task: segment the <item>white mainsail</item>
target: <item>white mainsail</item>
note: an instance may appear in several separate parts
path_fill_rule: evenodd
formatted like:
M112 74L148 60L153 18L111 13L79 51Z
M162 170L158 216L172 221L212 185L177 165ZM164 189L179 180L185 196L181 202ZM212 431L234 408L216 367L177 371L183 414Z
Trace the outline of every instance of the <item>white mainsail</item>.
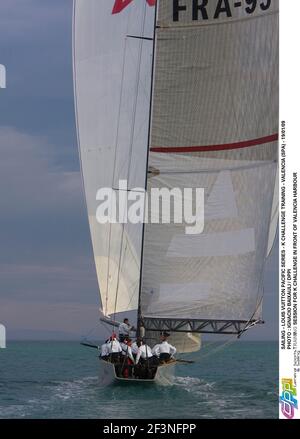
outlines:
M276 234L279 199L276 195L278 132L278 0L256 2L180 0L108 0L74 0L74 79L78 138L92 241L101 296L103 313L107 316L123 311L139 310L147 330L158 330L238 333L248 322L261 320L264 265ZM186 236L184 224L151 224L99 224L96 220L97 204L96 193L102 187L117 188L119 180L128 180L128 189L145 186L147 167L151 170L146 183L149 193L152 188L205 188L205 226L202 234ZM200 322L196 329L190 322ZM200 346L196 338L192 344ZM212 322L208 328L205 321Z
M156 322L157 327L165 322L185 320L240 321L259 320L261 316L263 269L277 227L276 195L273 200L277 166L278 112L278 0L256 3L242 2L238 8L233 1L222 2L216 1L203 2L162 0L158 3L152 124L149 165L157 171L148 181L148 189L167 187L192 188L201 187L205 189L205 225L203 233L196 236L186 235L184 225L172 224L146 224L141 305L147 328Z

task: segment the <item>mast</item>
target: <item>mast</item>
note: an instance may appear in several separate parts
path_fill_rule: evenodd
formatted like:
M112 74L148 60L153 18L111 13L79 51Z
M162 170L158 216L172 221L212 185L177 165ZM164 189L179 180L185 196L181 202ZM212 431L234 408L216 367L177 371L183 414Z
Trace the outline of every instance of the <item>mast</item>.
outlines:
M158 5L159 0L156 0L155 5L154 17L153 38L151 77L150 99L149 114L148 132L147 147L147 156L146 161L145 180L144 184L145 192L145 196L147 191L148 175L148 167L150 150L151 132L152 111L153 91L154 78L155 58L156 36L156 28ZM141 292L142 284L143 264L144 246L145 224L145 217L142 228L142 239L141 248L140 267L139 289L138 302L137 328L137 337L141 336L140 335L140 327L142 322L141 303ZM144 203L144 215L146 210L145 200Z

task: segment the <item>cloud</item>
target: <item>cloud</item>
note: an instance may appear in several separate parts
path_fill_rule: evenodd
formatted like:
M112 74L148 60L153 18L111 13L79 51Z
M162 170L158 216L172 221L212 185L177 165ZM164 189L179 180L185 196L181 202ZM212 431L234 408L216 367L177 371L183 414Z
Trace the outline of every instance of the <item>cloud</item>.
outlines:
M81 325L90 328L93 312L98 315L99 297L78 160L73 99L71 30L72 18L72 0L11 0L0 3L0 62L7 67L7 89L1 90L0 101L1 122L0 131L1 161L0 166L0 321L4 319L9 330L20 327L37 330L53 330L52 326L62 329L75 331ZM50 315L56 315L55 326L48 320ZM79 311L72 314L73 305Z
M0 252L0 261L3 254L3 246L9 236L12 240L8 243L7 253L9 255L12 243L14 248L14 262L18 262L18 249L26 244L30 248L34 248L39 252L37 262L41 256L41 251L57 248L56 261L61 262L60 253L65 257L71 255L65 251L71 242L74 248L68 248L71 253L76 247L75 234L78 239L78 245L82 245L82 238L88 240L87 220L80 172L67 172L54 164L55 150L46 138L30 135L9 127L0 127L0 140L2 160L0 162L0 207L1 213L0 224L4 225L0 229L3 239L2 252ZM81 253L86 253L87 248L85 244Z
M20 37L23 40L27 38L38 29L45 28L45 22L52 28L55 24L59 25L66 20L66 10L72 7L72 0L25 0L10 0L8 1L1 2L1 30L7 37L19 40Z
M8 216L22 217L26 215L44 216L54 210L64 211L70 213L78 211L78 206L82 205L83 196L80 172L64 172L54 168L54 150L45 138L26 134L9 127L0 127L1 160L0 165L0 201L2 218Z
M7 336L11 338L10 334L14 334L15 330L18 329L19 338L22 336L22 331L18 328L22 328L25 335L29 330L34 331L38 334L43 335L46 331L57 332L63 332L77 335L78 338L88 333L91 328L98 326L98 321L99 313L97 307L87 304L63 302L58 304L41 302L37 301L33 302L10 300L1 300L1 315L0 317L1 323L5 325L7 330Z
M10 127L0 127L0 140L2 159L0 163L0 236L1 240L0 255L0 296L7 299L41 303L69 303L69 307L73 302L98 305L99 298L89 233L80 173L76 172L65 172L54 164L53 149L46 138L29 135ZM1 304L0 315L3 309Z
M1 1L0 10L0 48L1 58L0 62L7 66L8 86L14 96L36 96L40 98L44 96L61 98L72 95L72 82L67 79L72 73L72 55L71 46L72 32L71 28L72 22L72 0L17 0Z

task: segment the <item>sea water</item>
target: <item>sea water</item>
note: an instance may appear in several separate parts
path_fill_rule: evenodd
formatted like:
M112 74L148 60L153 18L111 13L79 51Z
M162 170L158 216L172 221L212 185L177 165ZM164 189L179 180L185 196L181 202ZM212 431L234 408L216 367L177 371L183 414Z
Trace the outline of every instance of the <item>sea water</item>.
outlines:
M123 418L171 418L175 419L194 418L226 418L261 419L278 417L278 344L274 342L238 342L216 352L205 346L201 353L187 354L183 358L192 359L195 363L186 365L182 364L176 367L174 386L164 387L152 383L148 384L118 383L103 388L99 385L98 374L100 365L96 350L84 347L75 342L10 342L6 349L0 349L0 418L96 418L100 419Z

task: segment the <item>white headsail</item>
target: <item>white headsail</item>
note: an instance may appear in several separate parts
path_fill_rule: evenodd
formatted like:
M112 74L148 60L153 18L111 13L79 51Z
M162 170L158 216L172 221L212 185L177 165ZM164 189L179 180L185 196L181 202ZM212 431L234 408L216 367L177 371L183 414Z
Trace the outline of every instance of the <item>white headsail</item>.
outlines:
M91 235L102 302L102 308L105 315L136 309L138 304L142 231L142 224L99 224L96 220L97 205L96 194L102 187L119 188L119 180L128 180L128 188L144 187L145 181L147 151L152 61L154 8L149 6L146 1L136 1L126 7L129 2L110 0L74 0L74 77L78 138Z
M104 315L109 315L128 310L138 310L148 331L167 329L172 331L238 333L249 323L261 320L263 288L263 269L276 232L278 199L276 193L278 132L278 0L246 1L218 0L74 0L74 76L78 137L91 234ZM100 224L96 221L98 189L108 187L115 191L121 179L128 180L128 190L135 187L160 188L205 188L204 232L197 235L186 235L185 224L164 224Z

